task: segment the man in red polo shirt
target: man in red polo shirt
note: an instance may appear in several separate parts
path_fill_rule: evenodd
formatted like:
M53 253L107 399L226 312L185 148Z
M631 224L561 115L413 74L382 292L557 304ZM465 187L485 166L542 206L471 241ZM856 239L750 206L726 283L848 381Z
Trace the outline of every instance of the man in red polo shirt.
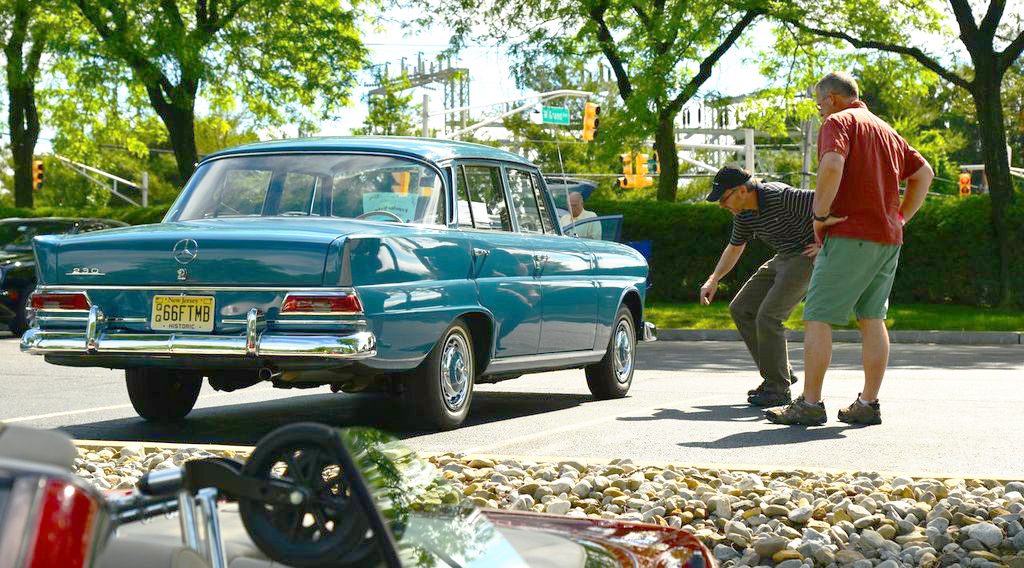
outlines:
M934 174L927 161L884 121L872 114L860 99L856 81L846 73L834 72L825 76L815 87L815 96L823 122L818 139L819 166L813 208L813 225L816 241L823 246L815 261L805 303L805 378L803 394L787 406L766 410L766 418L775 423L797 425L821 425L827 420L821 397L822 384L832 356L832 325L845 325L853 311L862 335L862 361L865 377L864 386L856 401L837 415L840 421L855 424L881 424L880 406L877 397L889 357L889 338L884 322L903 237L902 226L913 217L923 203ZM900 201L899 182L907 180L904 199ZM829 217L846 219L827 227Z

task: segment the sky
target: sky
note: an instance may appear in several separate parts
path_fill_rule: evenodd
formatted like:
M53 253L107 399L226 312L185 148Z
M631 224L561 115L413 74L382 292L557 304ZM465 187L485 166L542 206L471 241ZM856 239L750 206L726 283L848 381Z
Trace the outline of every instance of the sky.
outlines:
M509 71L509 62L498 47L477 45L466 48L457 61L452 61L452 67L468 67L470 79L470 105L480 105L523 97L533 92L518 89ZM370 52L370 59L374 65L390 64L390 70L394 75L404 56L407 65L415 65L418 54L426 61L434 60L446 47L449 34L446 30L432 30L428 33L406 38L396 24L388 29L368 32L363 39ZM701 92L716 92L726 95L738 95L748 93L763 85L755 79L761 77L755 67L743 61L753 53L752 49L733 46L714 69L711 77L705 84ZM352 128L362 127L367 113L366 94L372 87L364 86L372 80L369 72L361 72L360 79L362 84L354 90L352 99L354 104L340 113L337 119L320 125L319 135L348 135ZM414 89L413 104L421 104L424 92L430 95L430 112L441 110L444 102L444 92L439 84L435 90ZM431 128L438 128L442 125L440 117L431 118ZM757 32L756 25L751 37L767 37ZM486 110L482 109L472 112L474 119ZM743 82L735 82L735 77L745 77Z

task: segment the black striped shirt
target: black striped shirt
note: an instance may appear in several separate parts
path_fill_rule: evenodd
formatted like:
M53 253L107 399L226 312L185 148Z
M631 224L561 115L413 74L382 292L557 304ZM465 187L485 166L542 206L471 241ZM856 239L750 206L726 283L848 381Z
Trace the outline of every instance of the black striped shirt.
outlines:
M767 182L756 185L758 204L758 210L743 211L734 216L730 245L742 245L754 238L761 238L778 253L795 252L801 251L814 240L812 222L814 192L810 190L796 189L780 182Z

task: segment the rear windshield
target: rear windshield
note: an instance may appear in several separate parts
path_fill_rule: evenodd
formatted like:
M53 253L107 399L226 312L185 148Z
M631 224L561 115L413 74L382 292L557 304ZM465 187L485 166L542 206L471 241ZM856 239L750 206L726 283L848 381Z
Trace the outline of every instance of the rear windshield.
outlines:
M181 210L176 220L186 220L221 217L300 216L359 218L408 223L443 224L445 216L442 186L436 170L415 161L394 157L352 154L303 154L231 157L212 161L199 167L191 183L193 187L184 203L173 208Z

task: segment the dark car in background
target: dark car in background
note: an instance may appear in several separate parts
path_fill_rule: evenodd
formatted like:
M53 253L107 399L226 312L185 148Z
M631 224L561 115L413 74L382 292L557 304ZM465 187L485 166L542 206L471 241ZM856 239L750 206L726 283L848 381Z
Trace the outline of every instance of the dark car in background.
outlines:
M32 238L38 235L53 234L77 234L115 227L123 227L129 224L117 220L88 218L42 217L44 218L14 218L0 219L0 328L5 326L16 336L20 336L28 328L27 315L28 298L36 284L35 261L32 248Z

